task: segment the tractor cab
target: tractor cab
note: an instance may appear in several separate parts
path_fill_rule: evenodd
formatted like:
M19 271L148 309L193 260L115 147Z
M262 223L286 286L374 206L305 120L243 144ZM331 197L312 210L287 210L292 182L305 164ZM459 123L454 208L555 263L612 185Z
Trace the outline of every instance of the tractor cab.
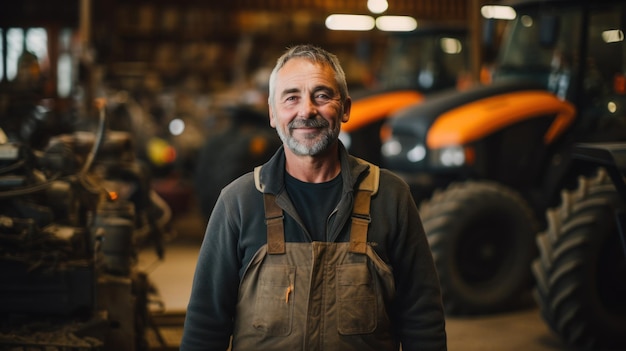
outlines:
M577 105L579 116L588 116L592 118L578 119L577 124L587 128L595 121L599 121L604 118L626 117L625 107L626 79L626 47L624 43L623 23L624 19L624 4L617 2L596 2L592 5L582 6L580 1L552 1L550 2L527 2L510 9L515 12L515 17L510 24L504 37L493 76L493 82L512 79L529 79L535 81L561 99L573 102Z

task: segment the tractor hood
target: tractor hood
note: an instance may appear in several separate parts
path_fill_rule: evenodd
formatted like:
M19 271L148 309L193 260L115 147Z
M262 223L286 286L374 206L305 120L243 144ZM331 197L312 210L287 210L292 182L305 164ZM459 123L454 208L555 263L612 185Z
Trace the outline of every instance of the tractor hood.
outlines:
M440 94L419 105L401 110L389 120L386 127L390 130L389 137L383 145L384 164L390 168L403 171L409 171L444 168L465 165L465 160L472 157L465 147L507 127L535 117L555 116L544 137L544 143L548 144L568 127L574 119L575 109L571 103L559 99L534 82L516 81L501 81L488 86L482 86L462 92L448 91ZM441 162L441 157L448 158L449 164L445 161Z
M448 90L431 97L427 103L411 106L400 111L389 120L389 125L392 129L392 133L403 133L403 131L412 131L425 137L426 133L438 117L459 107L494 96L520 91L535 90L544 90L540 84L530 81L504 81L485 86L481 86L461 92L457 90Z
M408 89L389 89L378 91L370 91L353 97L350 115L350 119L346 122L342 124L342 131L348 133L352 132L367 125L380 121L390 116L399 110L408 106L419 103L424 99L424 95L416 90Z

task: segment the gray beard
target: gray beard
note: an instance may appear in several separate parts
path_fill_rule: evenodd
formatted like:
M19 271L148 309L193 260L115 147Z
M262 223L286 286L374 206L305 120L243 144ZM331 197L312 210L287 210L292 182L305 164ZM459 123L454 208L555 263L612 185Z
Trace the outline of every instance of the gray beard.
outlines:
M335 129L325 129L321 135L317 135L314 137L320 139L312 145L301 143L290 135L286 135L281 128L276 128L278 134L284 145L290 149L295 154L299 156L314 156L319 154L328 149L331 144L338 139L340 129L340 125L339 123ZM288 124L288 130L290 131L294 128L307 126L308 127L326 127L330 124L324 120L295 120Z

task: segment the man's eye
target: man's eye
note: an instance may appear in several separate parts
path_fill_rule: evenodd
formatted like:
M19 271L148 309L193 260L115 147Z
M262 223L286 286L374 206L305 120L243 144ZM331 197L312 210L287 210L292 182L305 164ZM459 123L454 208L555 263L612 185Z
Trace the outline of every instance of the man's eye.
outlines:
M330 100L332 98L329 95L325 94L318 94L316 95L315 96L315 100L319 102L326 102Z

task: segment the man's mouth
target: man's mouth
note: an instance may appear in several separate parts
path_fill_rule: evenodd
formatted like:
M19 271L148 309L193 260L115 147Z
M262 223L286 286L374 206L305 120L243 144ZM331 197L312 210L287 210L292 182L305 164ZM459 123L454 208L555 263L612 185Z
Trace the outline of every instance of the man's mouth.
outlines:
M308 119L304 120L295 120L290 123L289 124L289 128L293 130L294 129L313 129L324 128L329 126L328 122L322 119L322 120L311 119Z

